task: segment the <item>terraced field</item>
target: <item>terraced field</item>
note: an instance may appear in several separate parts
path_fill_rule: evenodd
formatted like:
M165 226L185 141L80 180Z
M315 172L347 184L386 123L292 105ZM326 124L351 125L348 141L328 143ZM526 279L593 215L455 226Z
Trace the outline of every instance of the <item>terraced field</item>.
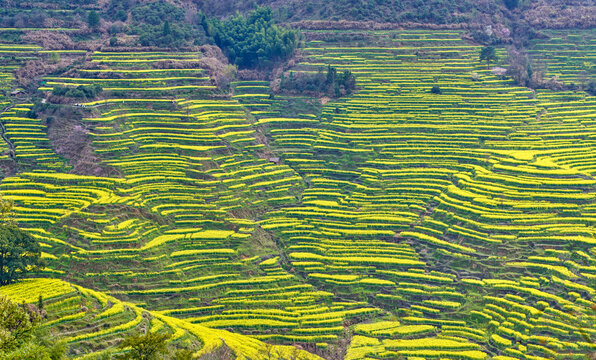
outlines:
M549 40L534 40L531 49L530 54L537 62L538 68L545 71L545 76L551 78L553 77L566 84L575 84L573 85L585 84L596 79L596 37L593 30L582 31L578 30L560 30L547 32Z
M19 45L4 43L0 43L0 107L3 109L10 104L9 94L13 85L14 77L12 71L19 68L25 61L32 58L31 55L36 55L38 51L42 49L41 47L34 45Z
M303 194L301 206L270 212L263 224L272 226L286 245L289 263L310 279L339 293L365 293L372 303L394 311L402 324L433 326L443 339L464 338L477 344L488 354L522 358L583 357L594 346L585 340L581 328L590 328L593 277L590 271L594 233L594 161L587 154L593 151L594 98L578 93L533 93L495 78L474 61L479 49L455 43L456 51L450 46L426 47L428 39L421 39L416 48L352 48L313 44L311 60L300 67L307 72L321 63L351 69L357 76L361 90L347 101L327 106L317 127L269 128L274 147L311 185ZM392 347L391 341L372 336L353 338L349 358L363 358L386 352L411 356L485 356L448 354L448 342L431 345ZM442 95L429 94L429 88L436 83L444 90ZM383 323L378 332L388 331L399 324ZM471 71L481 74L480 82L471 81Z
M134 304L121 301L111 296L93 290L71 285L60 280L40 279L32 279L3 288L3 293L16 301L35 302L39 294L43 294L47 302L48 313L52 314L43 325L54 331L69 335L61 337L77 355L80 349L97 351L88 354L82 354L75 359L96 359L106 354L105 344L119 340L123 336L140 328L153 332L167 333L171 335L170 342L188 348L200 349L194 354L198 357L208 354L224 345L240 358L261 358L265 353L269 359L285 359L289 357L297 359L321 359L291 346L272 346L251 338L221 330L212 329L141 308Z
M233 82L234 95L222 100L197 62L198 53L93 53L74 77L47 77L41 90L101 83L105 99L80 104L81 122L110 176L75 175L51 146L43 121L25 116L33 104L10 104L0 117L20 168L16 175L5 177L0 185L4 198L15 200L15 220L41 242L48 265L40 276L58 280L31 280L0 290L17 300L34 301L45 286L52 289L49 326L57 332L66 332L71 354L84 358L84 351L99 352L124 333L143 328L174 333L173 342L197 347L198 356L225 344L240 358L311 358L317 356L270 344L300 344L303 349L329 359L581 359L593 350L596 265L596 161L593 156L596 145L595 99L582 92L533 91L494 76L478 60L479 46L468 45L457 31L413 31L369 32L370 37L385 39L376 46L349 46L339 41L308 41L303 60L290 71L311 72L331 65L355 73L359 89L354 95L326 103L320 111L289 116L283 111L296 97L271 95L267 82ZM155 62L177 64L169 68L155 68ZM431 94L432 85L439 85L443 94ZM306 32L307 39L321 32Z

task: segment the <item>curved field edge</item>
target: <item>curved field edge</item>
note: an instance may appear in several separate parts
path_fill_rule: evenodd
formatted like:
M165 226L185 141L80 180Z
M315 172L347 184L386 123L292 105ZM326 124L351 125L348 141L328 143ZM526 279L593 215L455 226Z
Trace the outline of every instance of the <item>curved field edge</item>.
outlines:
M224 346L230 349L237 360L261 359L265 356L270 359L278 359L321 360L320 357L292 346L276 345L270 345L251 337L222 330L210 328L141 308L131 303L122 301L103 293L55 279L31 278L21 282L2 287L0 293L7 296L12 300L18 303L35 303L40 296L44 297L49 317L42 325L52 330L62 323L79 319L107 321L119 313L126 312L134 314L134 319L121 325L94 332L87 332L86 327L78 328L70 332L69 336L60 336L59 339L64 339L71 347L84 340L96 340L114 335L122 336L129 332L135 332L142 321L147 321L149 325L148 332L167 331L171 333L170 343L185 338L195 339L200 342L201 348L193 354L194 358L200 358L213 353ZM81 306L78 312L61 316L57 314L68 308L72 298L84 299L85 304L93 303L97 306ZM111 349L104 349L98 352L78 355L75 359L92 359Z

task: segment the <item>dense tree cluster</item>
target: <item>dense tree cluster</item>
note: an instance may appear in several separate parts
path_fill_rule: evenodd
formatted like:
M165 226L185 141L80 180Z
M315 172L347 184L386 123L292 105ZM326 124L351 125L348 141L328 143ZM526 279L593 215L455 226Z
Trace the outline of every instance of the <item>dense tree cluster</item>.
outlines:
M119 344L119 348L124 349L131 349L126 353L119 358L125 360L149 360L156 359L162 355L168 353L167 340L171 337L167 334L163 333L152 333L150 332L143 335L134 335L126 338Z
M162 24L164 21L175 22L180 22L184 21L184 11L180 8L173 5L163 0L151 2L141 5L132 8L131 13L133 20L146 23L154 26Z
M485 1L467 0L412 0L408 1L394 0L336 0L332 1L314 0L285 0L282 6L276 7L276 18L283 21L298 21L306 19L321 20L346 20L369 21L398 23L403 22L413 22L442 24L468 22L472 20L475 12L486 13L498 13L502 0L489 0ZM202 10L209 15L222 16L238 11L244 12L253 8L255 2L243 0L201 0ZM258 4L276 4L274 0L268 1L259 1Z
M30 12L12 11L6 10L2 11L2 15L0 18L0 23L2 27L13 27L17 28L36 27L41 27L45 26L48 18L47 12L41 9L35 9Z
M31 305L19 305L4 296L0 296L0 358L6 360L60 360L65 359L66 344L62 341L57 341L49 336L40 326L43 316L45 312L42 308L44 300L40 298L39 306Z
M511 10L515 9L519 4L519 0L504 0L504 2L507 8Z
M80 85L75 88L57 86L53 88L52 93L53 95L74 98L83 98L90 99L94 98L102 92L102 87L98 84L91 85Z
M131 9L131 14L133 21L130 33L139 35L139 41L142 46L153 46L179 48L185 46L188 42L193 41L199 36L189 23L185 22L185 11L163 0L159 0L145 4L136 6ZM114 16L125 17L119 10Z
M312 93L320 96L323 95L336 98L342 96L351 94L355 90L356 84L356 80L353 74L348 70L338 73L336 68L329 66L326 73L322 71L315 73L300 72L298 73L291 72L288 76L282 75L280 89L291 92L302 93Z
M128 18L128 12L134 4L134 0L111 0L106 10L106 14L111 20L120 21L126 21Z
M0 349L3 351L11 351L23 345L31 337L35 322L37 318L29 314L17 304L13 302L5 296L0 296Z
M89 12L87 18L87 23L90 28L96 29L100 24L100 16L97 11L93 10Z
M164 333L157 333L147 332L149 333L130 336L126 338L119 344L119 348L127 351L115 358L119 360L189 360L193 359L193 351L189 349L178 349L168 346L168 342L171 338L171 335Z
M203 17L201 21L206 33L225 53L231 62L242 68L270 67L277 60L282 60L291 56L298 45L298 32L280 27L274 24L271 9L261 7L246 16L237 15L227 20L220 20L215 18L209 19Z
M14 225L0 225L0 284L5 285L24 277L31 271L41 267L41 248L37 240L28 233L20 229Z
M70 3L66 0L56 0L52 1L52 6L61 7L71 11L59 11L38 7L34 7L33 3L25 1L11 1L7 5L2 5L2 0L0 0L0 27L19 28L39 28L48 27L79 28L82 21L86 23L89 12L82 7L83 3L79 0L80 4L77 4L74 0ZM28 5L25 12L19 7ZM87 0L91 2L97 0ZM99 15L102 12L97 11ZM4 38L7 35L3 34Z

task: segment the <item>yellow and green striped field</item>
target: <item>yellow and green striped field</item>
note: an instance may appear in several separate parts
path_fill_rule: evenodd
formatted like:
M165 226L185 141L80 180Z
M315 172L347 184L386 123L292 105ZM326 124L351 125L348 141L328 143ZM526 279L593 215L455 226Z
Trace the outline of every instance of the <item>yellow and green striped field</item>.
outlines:
M17 173L6 173L0 184L1 196L14 201L14 220L40 241L47 267L33 278L0 289L17 302L35 302L41 292L48 299L49 328L68 342L70 354L84 360L99 356L118 339L141 329L173 333L172 342L195 347L197 358L225 344L240 359L312 359L582 359L595 350L596 313L596 98L584 92L537 90L516 86L511 79L497 77L477 59L481 48L462 39L463 32L452 30L368 31L367 36L384 40L374 44L348 44L323 31L304 31L307 42L300 61L289 72L316 72L330 65L357 76L356 93L326 102L316 110L289 114L285 111L298 97L271 93L268 81L235 81L232 95L223 98L192 52L89 53L85 65L66 76L48 76L39 91L44 94L55 86L102 85L102 98L80 103L80 124L104 172L94 175L74 170L49 138L47 120L28 116L34 104L7 101L0 118L15 154L3 141L0 160L18 163ZM177 63L171 68L154 68L156 62ZM441 87L441 95L429 92L434 85ZM563 68L573 80L573 68ZM498 48L502 62L507 52Z

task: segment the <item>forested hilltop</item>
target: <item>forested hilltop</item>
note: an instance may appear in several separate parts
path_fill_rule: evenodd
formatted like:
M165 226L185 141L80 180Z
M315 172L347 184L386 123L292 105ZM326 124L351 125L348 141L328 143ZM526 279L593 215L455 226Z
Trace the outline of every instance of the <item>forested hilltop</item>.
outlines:
M574 27L589 28L594 26L594 3L589 0L487 0L480 1L464 0L460 1L450 0L412 0L408 1L388 0L339 0L333 1L311 0L265 0L253 1L231 0L224 1L208 0L173 0L168 2L190 11L202 11L210 16L227 17L239 12L243 13L254 9L258 6L267 6L272 8L276 14L276 19L285 22L298 22L304 20L321 20L338 21L343 20L388 23L453 24L482 21L490 18L495 21L502 20L508 16L507 11L519 12L525 20L541 28L563 28ZM116 9L129 9L140 3L151 2L146 0L131 0L98 2L91 0L21 1L1 0L0 4L4 8L29 9L65 9L92 8L107 9L112 12Z
M596 7L593 1L575 0L336 0L273 0L269 1L211 0L0 0L0 358L11 360L117 359L176 360L383 360L582 360L596 357Z

